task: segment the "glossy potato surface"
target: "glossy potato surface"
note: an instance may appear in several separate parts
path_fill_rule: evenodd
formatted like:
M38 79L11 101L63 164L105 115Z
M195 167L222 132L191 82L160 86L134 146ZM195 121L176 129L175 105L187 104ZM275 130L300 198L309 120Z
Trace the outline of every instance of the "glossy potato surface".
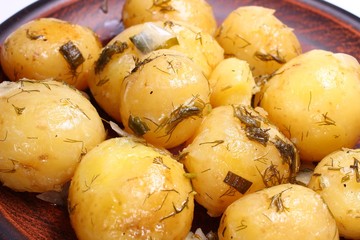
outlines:
M298 169L299 161L297 152L292 143L281 134L275 126L268 122L265 117L250 107L242 105L228 106L215 107L205 118L187 147L183 150L184 164L188 172L194 175L192 181L196 194L195 198L197 202L205 207L210 216L220 216L231 203L249 193L268 187L291 181Z
M236 239L241 240L251 239L258 240L275 240L282 239L297 240L301 239L316 240L334 240L339 239L339 234L336 223L327 206L323 201L320 195L310 189L303 186L291 184L283 184L258 191L245 196L238 200L228 207L222 217L218 231L219 239L224 240Z
M149 142L157 146L168 148L176 147L190 138L200 124L204 115L208 113L210 105L209 100L210 89L208 82L196 64L187 57L176 51L166 50L159 50L151 53L143 59L141 63L129 76L125 78L121 86L120 97L120 110L121 118L126 130L144 138Z
M168 0L164 1L144 0L126 0L122 12L122 17L125 27L129 27L141 23L152 21L160 21L173 20L186 22L195 25L211 35L214 35L217 25L216 20L211 6L204 0Z
M336 221L339 229L340 235L348 239L360 239L360 231L359 227L360 221L360 203L359 199L360 193L360 180L359 171L360 149L343 149L334 152L322 159L315 168L312 178L310 180L308 187L320 194L328 206Z
M69 212L72 225L79 239L100 239L173 239L183 240L190 230L193 218L194 204L193 193L189 178L184 176L185 172L182 165L174 159L166 152L146 145L130 138L111 138L96 147L85 156L76 171L69 190Z
M349 55L321 50L312 50L293 59L277 71L264 86L258 96L257 104L268 112L270 120L276 124L285 135L292 140L299 150L301 159L305 161L319 161L328 154L343 147L352 148L360 138L360 85L360 66L356 59Z
M222 23L217 32L216 37L219 43L224 48L226 56L234 56L248 62L253 72L254 77L271 74L281 66L288 61L301 53L301 46L297 38L292 29L288 27L283 23L274 15L275 10L258 6L244 6L236 9L231 12Z
M63 185L70 180L78 164L87 152L105 139L106 133L101 119L93 105L78 91L65 84L51 80L34 81L26 80L21 80L17 82L1 82L0 87L0 108L2 112L0 116L0 182L6 186L17 191L42 192L53 190L60 191Z
M17 29L6 38L0 55L1 63L3 70L10 80L16 81L22 78L41 80L52 78L59 81L63 81L81 90L87 89L87 80L88 76L101 49L101 44L98 38L92 30L88 28L53 18L41 18L26 23ZM65 45L67 46L62 53L61 48Z

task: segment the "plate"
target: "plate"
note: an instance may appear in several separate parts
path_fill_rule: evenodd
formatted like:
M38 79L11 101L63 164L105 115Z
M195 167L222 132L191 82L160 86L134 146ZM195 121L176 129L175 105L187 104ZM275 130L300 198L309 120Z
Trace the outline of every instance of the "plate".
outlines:
M275 15L286 24L293 28L302 45L304 51L318 48L335 52L342 52L350 54L360 61L360 19L338 8L323 2L311 0L285 0L279 1L257 0L207 0L213 7L219 25L230 12L240 6L247 5L257 5L276 9ZM67 213L66 207L53 205L38 199L31 193L18 193L0 186L0 239L8 240L27 239L48 239L75 240L76 237L70 225ZM53 17L77 23L92 28L99 36L104 44L120 32L123 28L121 21L121 11L124 0L56 0L50 1L40 0L19 12L0 25L0 44L4 42L5 38L20 25L35 18L44 17ZM211 230L216 231L219 219L207 217L206 210L196 204L196 213L193 228L202 227L205 233ZM1 71L0 72L0 79L6 79Z

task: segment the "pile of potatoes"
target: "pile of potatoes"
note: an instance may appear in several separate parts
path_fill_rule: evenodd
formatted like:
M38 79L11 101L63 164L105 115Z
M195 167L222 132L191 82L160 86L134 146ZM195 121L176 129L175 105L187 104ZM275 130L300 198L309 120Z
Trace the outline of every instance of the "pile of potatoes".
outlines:
M256 6L239 7L233 10L218 27L211 6L204 0L177 0L163 1L125 0L122 16L125 29L103 46L94 32L88 28L53 18L42 18L28 22L10 34L1 47L0 58L2 68L8 79L0 84L0 182L13 190L42 193L52 191L59 192L70 182L67 199L67 205L71 223L79 239L211 239L215 237L219 239L337 239L341 237L360 239L360 207L360 151L353 148L360 138L360 66L357 60L350 55L317 49L302 53L301 45L293 31L274 15L274 10ZM195 203L202 205L210 217L221 217L216 233L191 232L194 215L196 219ZM302 165L316 163L308 181L300 181L297 177ZM115 137L109 132L117 132L120 136Z

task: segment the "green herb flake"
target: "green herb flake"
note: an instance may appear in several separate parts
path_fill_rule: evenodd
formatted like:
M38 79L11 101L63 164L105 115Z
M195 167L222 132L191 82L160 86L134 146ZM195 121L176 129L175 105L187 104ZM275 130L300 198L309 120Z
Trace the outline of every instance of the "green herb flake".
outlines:
M224 180L222 181L232 187L242 194L245 194L252 184L252 182L247 180L244 178L230 171L229 170Z
M105 47L103 49L98 59L95 63L95 73L97 74L101 72L109 61L110 61L112 56L116 54L123 53L127 48L128 50L128 44L125 42L116 41L112 44L108 45Z
M72 41L68 41L68 42L61 46L59 50L62 55L69 65L71 70L74 71L78 68L77 67L81 65L85 60L85 59L82 54L78 48Z
M143 121L142 121L140 117L135 117L131 115L130 116L128 120L128 124L129 128L133 131L135 135L139 136L143 136L144 134L150 130L150 129L147 124Z

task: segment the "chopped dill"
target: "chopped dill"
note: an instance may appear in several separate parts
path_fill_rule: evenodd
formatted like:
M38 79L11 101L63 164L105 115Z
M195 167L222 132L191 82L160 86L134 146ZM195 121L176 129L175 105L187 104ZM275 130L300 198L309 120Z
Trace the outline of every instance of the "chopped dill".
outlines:
M269 208L276 208L276 212L282 212L286 210L286 207L284 206L282 198L281 198L283 193L288 190L292 188L287 188L289 189L286 189L277 194L275 194L272 198L271 196L271 200Z
M95 73L97 74L101 72L109 61L110 61L112 56L116 54L122 53L128 48L128 44L125 42L115 41L114 43L103 48L103 49L98 59L95 63Z

